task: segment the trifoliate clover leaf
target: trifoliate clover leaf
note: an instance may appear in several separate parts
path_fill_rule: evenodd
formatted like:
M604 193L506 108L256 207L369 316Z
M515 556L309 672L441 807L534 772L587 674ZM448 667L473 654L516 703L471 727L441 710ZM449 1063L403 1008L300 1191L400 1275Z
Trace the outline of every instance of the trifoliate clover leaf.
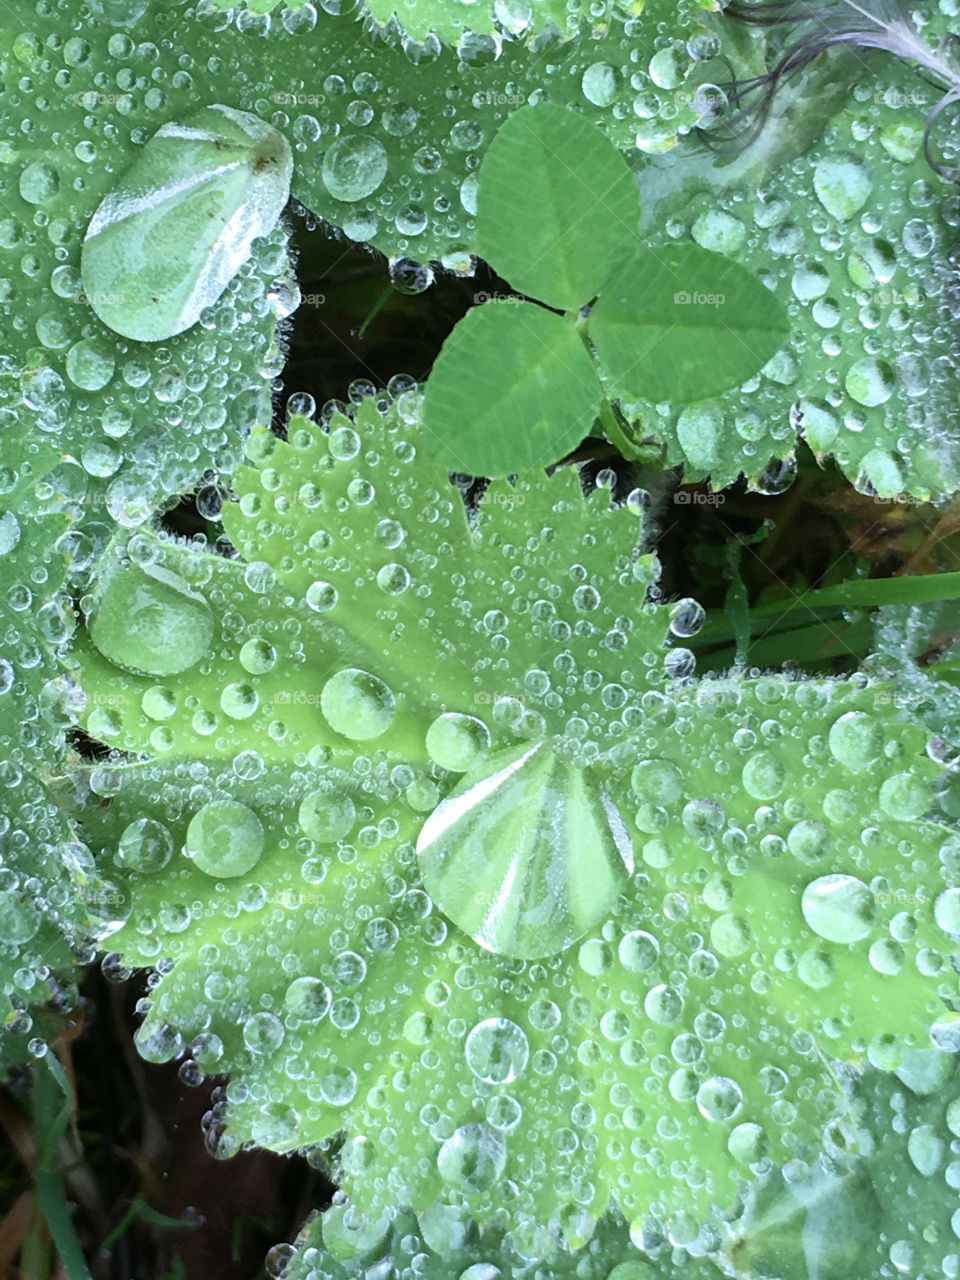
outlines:
M823 1055L887 1063L896 1044L921 1048L950 1034L956 835L937 815L934 787L942 769L925 754L928 733L899 716L888 685L863 678L800 681L778 676L691 682L692 655L663 641L694 633L702 614L689 600L667 608L648 598L656 566L638 551L640 502L613 508L603 487L584 497L575 470L492 484L472 516L442 470L430 462L413 392L381 411L372 399L321 428L294 417L287 442L257 432L223 523L242 560L158 538L130 540L128 578L108 572L96 607L119 610L162 569L205 598L219 625L207 654L178 676L148 670L142 652L81 655L88 731L119 750L110 805L86 808L86 833L133 891L129 920L112 942L127 963L161 966L137 1043L150 1061L192 1052L201 1071L231 1073L225 1101L210 1118L210 1148L226 1155L245 1139L280 1150L320 1145L361 1213L388 1204L466 1203L482 1221L507 1199L513 1222L596 1218L614 1201L630 1222L654 1213L677 1244L695 1244L702 1219L770 1165L815 1150L838 1093ZM155 628L176 643L180 612L170 594L158 597Z
M552 103L514 111L496 133L480 166L477 205L477 247L482 256L516 289L557 309L570 310L584 306L606 282L615 266L631 254L637 240L640 213L636 179L622 156L587 119Z
M268 1275L288 1280L346 1280L378 1274L373 1267L391 1268L400 1276L413 1266L424 1280L494 1280L505 1276L515 1280L539 1280L546 1277L574 1280L721 1280L722 1273L711 1261L671 1250L665 1240L652 1256L633 1242L626 1223L614 1213L599 1221L590 1241L569 1250L557 1229L533 1226L510 1233L494 1226L483 1228L461 1210L445 1204L433 1204L420 1213L388 1211L372 1222L359 1217L349 1203L338 1203L309 1221L294 1246L277 1245L267 1258Z
M609 405L600 406L600 378L605 377L618 398L642 394L655 401L696 402L740 384L763 367L783 343L790 327L785 309L763 284L735 263L691 245L639 250L636 237L639 213L635 181L621 154L589 123L565 108L548 103L521 108L501 126L479 169L477 242L494 267L523 291L569 313L563 318L514 296L468 312L444 343L426 387L425 424L439 456L453 470L496 477L558 461L586 435L597 416L613 418ZM599 290L589 323L596 360L592 367L573 322Z

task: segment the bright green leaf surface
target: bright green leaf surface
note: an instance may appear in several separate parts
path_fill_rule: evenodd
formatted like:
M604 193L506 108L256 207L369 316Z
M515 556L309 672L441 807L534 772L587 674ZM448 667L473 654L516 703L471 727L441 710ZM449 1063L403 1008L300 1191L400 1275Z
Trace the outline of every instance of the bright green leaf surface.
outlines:
M81 258L83 290L98 319L121 336L151 342L167 339L194 325L204 310L215 303L250 255L253 240L272 233L289 196L292 156L285 136L253 115L216 104L161 127L101 203L87 227ZM113 362L103 356L99 378L92 369L85 379L86 390L98 390L112 378Z
M590 317L590 332L602 367L612 380L616 395L641 396L650 401L684 403L702 400L739 385L758 372L784 343L790 329L783 305L754 276L717 254L687 244L640 250L610 279ZM687 448L694 464L709 467L719 446L706 431Z
M362 1213L387 1203L424 1207L440 1197L488 1219L512 1181L511 1220L546 1222L575 1203L596 1216L614 1199L630 1221L652 1212L692 1243L702 1220L766 1164L814 1152L838 1094L823 1054L887 1062L892 1038L921 1048L958 986L951 959L956 836L938 817L934 789L942 770L926 755L927 732L903 720L885 683L769 678L673 683L690 669L685 650L662 650L667 625L686 635L688 612L643 603L653 567L636 553L638 518L631 506L611 510L603 489L583 500L574 471L489 487L474 525L442 469L428 463L410 393L383 418L369 402L325 432L295 419L287 443L259 433L224 520L243 562L170 543L137 544L136 554L178 576L204 597L224 626L207 656L180 677L129 676L91 649L81 663L90 733L140 758L116 762L114 799L86 810L88 836L134 891L128 923L111 943L131 965L175 961L156 988L138 1042L148 1060L163 1061L189 1048L203 1069L233 1075L209 1142L222 1155L246 1139L281 1150L320 1143ZM558 920L575 883L564 871L543 898L543 958L526 962L479 947L427 896L416 846L423 827L486 748L495 753L539 742L584 776L595 805L603 788L624 823L636 867L614 907L572 944ZM477 892L499 891L500 920L510 922L525 871L497 880L510 827L490 831L491 865Z
M284 1280L346 1280L370 1275L373 1267L392 1267L398 1275L415 1266L415 1274L425 1280L495 1280L501 1276L517 1280L536 1280L540 1277L574 1280L720 1280L721 1272L708 1260L697 1259L662 1246L651 1256L632 1243L626 1224L614 1214L600 1221L589 1244L565 1247L557 1224L513 1232L481 1227L466 1214L443 1204L435 1204L418 1215L408 1212L386 1212L375 1220L358 1218L348 1205L337 1205L312 1219L294 1247L278 1245L269 1259L276 1265L285 1260ZM576 1218L573 1214L566 1225L575 1231Z
M600 405L602 391L593 364L573 323L528 302L496 301L471 309L447 339L435 363L427 385L424 415L428 447L453 471L476 475L497 476L550 465L575 447L589 431Z
M601 12L595 4L571 3L566 0L482 0L478 3L473 0L365 0L365 7L378 22L385 24L395 19L407 34L416 40L422 40L432 33L447 41L468 41L472 32L479 37L494 33L507 37L523 37L553 27L564 36L572 37L581 33L585 19L598 27L625 14L643 10L634 0L608 0Z
M520 109L509 116L488 148L479 172L476 240L479 253L516 289L557 309L570 310L583 306L597 293L618 261L632 252L638 234L639 208L636 179L617 149L586 119L559 106L544 104Z

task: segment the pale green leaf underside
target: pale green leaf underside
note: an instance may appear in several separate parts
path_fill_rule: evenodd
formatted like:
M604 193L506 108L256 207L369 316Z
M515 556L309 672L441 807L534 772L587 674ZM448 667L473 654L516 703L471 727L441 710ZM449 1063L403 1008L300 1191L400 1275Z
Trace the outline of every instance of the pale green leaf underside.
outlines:
M569 321L528 302L496 301L471 309L447 339L433 367L425 392L424 420L427 446L450 470L474 475L497 476L548 466L573 449L589 431L603 397L596 371L575 326Z
M609 281L590 317L590 333L600 364L618 395L679 403L703 400L745 382L765 365L789 336L789 322L785 309L763 284L732 261L689 244L637 250Z
M639 204L636 179L618 150L587 120L559 106L544 104L515 111L502 125L486 153L479 172L476 243L479 253L518 291L561 310L576 310L591 300L605 282L616 263L630 254L636 242L639 224Z
M129 963L176 962L155 990L139 1043L149 1058L166 1059L192 1043L204 1069L231 1072L224 1153L240 1138L282 1150L346 1137L337 1173L360 1207L464 1199L484 1218L501 1202L504 1178L517 1183L514 1217L543 1221L574 1200L597 1214L614 1198L630 1220L649 1212L705 1215L764 1164L815 1148L837 1094L822 1055L885 1057L888 1036L926 1047L929 1025L958 993L948 933L953 910L951 832L934 818L936 766L924 755L925 732L894 719L886 685L849 681L740 680L669 689L658 654L667 612L642 606L649 568L633 560L637 517L599 492L584 503L574 472L489 489L471 534L458 495L417 453L423 439L409 406L382 419L367 403L353 424L335 418L328 436L297 419L285 444L260 435L251 445L263 468L242 472L225 524L249 566L166 545L160 562L192 585L227 623L209 655L176 679L128 676L92 652L82 659L91 733L149 758L118 771L121 788L108 807L88 810L88 837L136 883L130 919L112 943ZM425 741L437 714L468 713L487 723L492 749L548 738L569 758L587 760L625 821L638 869L607 919L567 950L530 963L488 953L451 926L422 889L415 843L429 813L458 780L432 763ZM182 852L195 813L216 797L246 805L258 834L252 871L228 878L208 874ZM355 743L351 722L332 725L324 695L330 677L350 667L387 683L396 703L388 730ZM128 828L146 818L155 824L156 869L135 871L144 849ZM337 800L336 822L316 825L316 790Z
M253 115L216 104L160 127L96 210L86 230L81 258L83 290L99 320L121 336L151 342L167 339L196 324L202 312L214 304L249 257L254 240L271 234L289 197L292 156L286 137Z

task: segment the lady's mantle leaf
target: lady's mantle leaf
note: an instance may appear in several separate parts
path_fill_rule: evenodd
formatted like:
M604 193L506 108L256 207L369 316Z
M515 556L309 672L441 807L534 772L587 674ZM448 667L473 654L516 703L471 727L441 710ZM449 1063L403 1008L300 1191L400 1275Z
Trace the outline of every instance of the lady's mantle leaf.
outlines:
M289 196L293 162L290 147L283 135L254 115L218 104L201 109L183 120L165 123L152 137L95 212L86 231L81 260L83 287L96 314L107 326L123 336L144 341L165 340L194 325L205 308L214 304L249 256L254 239L272 233Z
M504 300L471 309L444 343L427 384L424 413L427 446L453 471L485 476L499 476L552 464L575 447L587 434L599 408L602 392L596 371L578 333L570 321L527 302Z
M637 552L637 503L613 510L603 489L584 499L574 471L489 487L473 523L443 471L421 456L424 437L409 393L382 417L369 401L323 430L295 418L285 443L259 432L250 443L260 468L240 470L224 524L244 561L138 537L129 552L176 575L207 600L222 627L207 656L175 679L127 675L91 649L82 659L90 732L144 759L118 771L111 805L87 808L89 836L135 888L132 914L114 944L129 964L165 963L137 1042L151 1061L192 1052L201 1071L233 1073L226 1101L210 1118L210 1147L226 1155L244 1138L281 1150L318 1144L331 1152L358 1210L447 1199L486 1219L509 1197L513 1221L598 1216L614 1198L630 1221L654 1211L679 1242L697 1240L696 1222L770 1165L815 1149L838 1095L824 1055L894 1062L896 1044L929 1046L931 1025L956 998L956 837L938 820L933 787L942 770L925 754L926 732L901 720L886 685L864 679L800 682L781 677L690 683L688 652L662 649L666 629L689 635L689 613L644 602L654 567ZM448 899L419 841L440 805L476 785L504 756L533 749L557 760L564 793L551 810L582 831L606 822L621 863L636 866L616 901L582 894L557 822L553 866L560 882L544 899L542 959L511 958L534 929L493 929L478 947L441 910L470 927L500 893L499 921L511 921L546 848L534 805L524 864L495 855L475 886L481 909ZM482 820L506 842L505 820L487 811ZM615 876L611 847L593 853Z
M545 103L513 112L497 132L480 166L477 199L477 246L482 256L516 289L560 310L578 309L591 300L605 282L615 264L631 253L639 232L639 203L636 179L619 151L587 120L569 109Z
M558 1224L532 1226L512 1233L496 1226L483 1228L464 1211L439 1202L418 1213L389 1209L374 1220L359 1219L348 1203L337 1203L308 1222L295 1246L277 1245L268 1258L268 1270L288 1280L339 1280L383 1275L415 1275L423 1280L495 1280L505 1276L517 1280L693 1280L721 1280L722 1274L712 1262L672 1250L665 1241L650 1255L633 1242L626 1223L614 1213L601 1220L588 1244L578 1240L572 1248L566 1245Z

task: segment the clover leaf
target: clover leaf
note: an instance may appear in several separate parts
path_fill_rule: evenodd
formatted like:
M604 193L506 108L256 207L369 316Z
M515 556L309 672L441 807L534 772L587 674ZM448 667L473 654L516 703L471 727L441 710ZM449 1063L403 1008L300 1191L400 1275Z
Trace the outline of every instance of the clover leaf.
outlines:
M609 378L614 395L680 402L700 401L745 381L767 363L788 335L787 313L767 288L736 264L692 246L639 250L635 244L639 212L635 183L623 158L588 122L561 106L545 104L519 109L501 127L479 169L477 243L492 265L526 292L555 307L579 308L600 294L589 320L589 336L596 350L596 374L577 345L574 326L511 296L468 313L445 342L426 387L425 421L439 455L451 469L497 476L558 461L587 434L599 408L599 376Z
M640 502L613 508L603 487L584 497L574 469L490 486L472 517L442 470L428 460L415 392L390 405L365 400L351 420L336 414L324 428L294 418L287 442L256 432L223 522L242 560L139 534L91 593L95 610L137 608L174 647L202 595L217 622L208 649L184 672L159 671L136 636L127 650L80 649L88 731L118 749L110 804L84 807L86 834L132 892L128 921L111 942L127 964L159 966L137 1043L150 1061L192 1054L196 1072L229 1072L232 1079L210 1118L210 1149L227 1155L245 1140L281 1150L317 1146L329 1153L359 1213L378 1215L383 1204L465 1203L484 1221L509 1194L513 1221L593 1220L614 1201L630 1222L653 1211L681 1245L696 1242L703 1217L774 1163L811 1151L839 1096L824 1055L888 1063L897 1044L921 1048L952 1033L955 833L936 811L937 764L925 752L928 733L901 716L885 682L767 677L690 681L691 654L663 640L693 634L702 616L693 603L657 604L652 559L638 552Z

